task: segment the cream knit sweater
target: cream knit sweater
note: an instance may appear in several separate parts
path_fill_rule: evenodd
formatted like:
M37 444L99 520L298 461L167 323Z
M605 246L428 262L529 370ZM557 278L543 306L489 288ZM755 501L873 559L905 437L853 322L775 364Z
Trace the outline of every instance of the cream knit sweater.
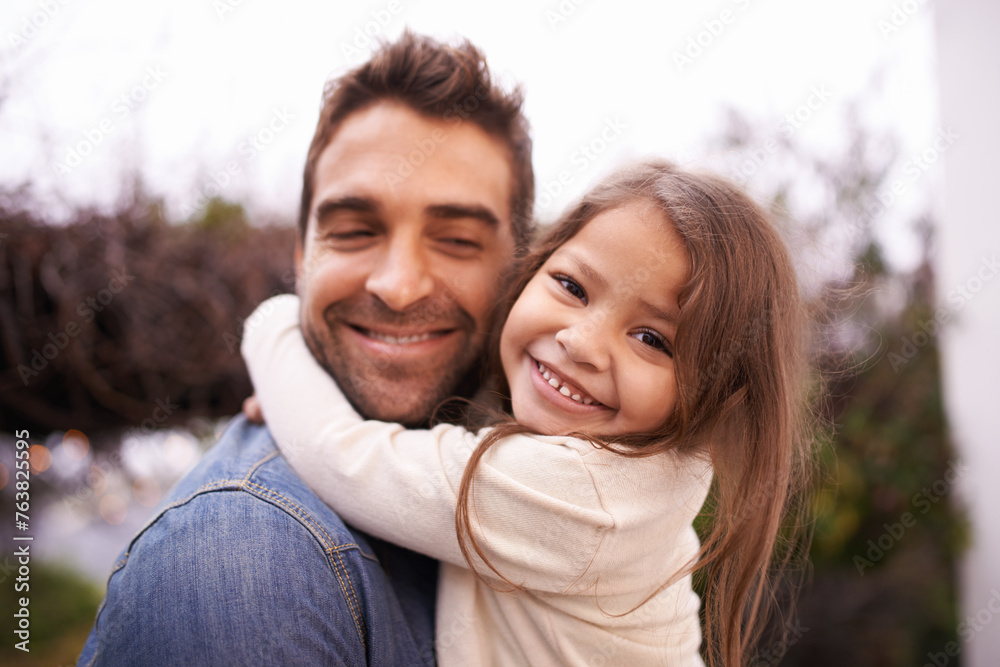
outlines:
M299 301L292 295L266 301L250 319L242 350L271 432L288 461L305 482L348 523L369 533L442 561L437 604L437 654L440 665L649 665L700 666L699 601L686 574L643 602L691 561L700 546L691 524L706 497L712 470L702 459L671 454L629 459L571 437L515 435L493 446L477 470L474 504L476 536L490 560L506 577L527 589L518 593L496 592L473 575L459 549L455 527L457 493L465 465L486 429L476 434L457 426L440 425L430 430L407 430L400 425L361 419L309 352L299 329Z

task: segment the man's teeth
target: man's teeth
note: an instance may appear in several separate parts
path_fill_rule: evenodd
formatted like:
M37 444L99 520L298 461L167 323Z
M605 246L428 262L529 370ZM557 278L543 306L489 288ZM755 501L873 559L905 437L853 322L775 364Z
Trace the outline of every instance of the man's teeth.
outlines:
M574 401L588 405L600 405L600 403L588 396L574 393L553 373L540 362L536 361L536 364L542 377L547 381L549 385L556 389L563 395L570 398Z
M369 330L365 330L366 335L372 338L386 343L400 345L424 341L441 335L435 332L427 332L420 334L416 334L408 336L395 336L381 333Z

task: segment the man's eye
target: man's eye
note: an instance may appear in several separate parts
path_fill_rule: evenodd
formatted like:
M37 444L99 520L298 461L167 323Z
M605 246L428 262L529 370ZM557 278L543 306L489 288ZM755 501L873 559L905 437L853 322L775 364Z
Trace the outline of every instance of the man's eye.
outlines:
M483 249L482 245L476 241L462 237L443 236L434 238L435 247L441 252L450 257L461 259L475 259L480 257Z
M321 237L322 241L335 251L342 251L347 252L366 249L373 243L376 236L376 231L362 227L360 228L334 228L322 234Z
M631 335L642 343L657 350L662 351L672 358L673 352L666 338L657 332L648 329L644 329L636 332Z
M587 297L586 293L580 285L573 279L567 276L561 274L557 274L553 276L558 283L570 294L574 297L587 304Z
M442 242L451 245L462 248L475 249L481 249L481 245L475 241L463 238L452 237L442 239Z
M349 240L363 238L369 238L374 236L373 232L369 230L351 230L349 231L343 231L329 232L325 237L331 240Z

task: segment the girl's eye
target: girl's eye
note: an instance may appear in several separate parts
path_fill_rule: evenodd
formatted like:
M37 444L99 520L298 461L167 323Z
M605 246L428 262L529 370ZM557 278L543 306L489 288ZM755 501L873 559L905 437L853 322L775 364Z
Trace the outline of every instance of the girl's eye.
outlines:
M643 329L632 334L635 339L646 345L662 352L673 358L673 353L666 338L657 332L647 329Z
M580 285L576 281L569 277L561 274L557 274L553 276L561 285L564 289L574 297L580 300L585 304L587 303L587 297L586 293Z

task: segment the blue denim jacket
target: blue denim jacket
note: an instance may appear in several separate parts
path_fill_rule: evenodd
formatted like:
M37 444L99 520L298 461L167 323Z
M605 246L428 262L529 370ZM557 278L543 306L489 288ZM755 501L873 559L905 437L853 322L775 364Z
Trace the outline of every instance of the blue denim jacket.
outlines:
M80 665L433 665L433 611L437 572L436 561L377 541L345 525L291 470L265 427L252 425L241 416L233 420L213 450L175 487L154 516L126 548L110 574L107 592L79 661Z

